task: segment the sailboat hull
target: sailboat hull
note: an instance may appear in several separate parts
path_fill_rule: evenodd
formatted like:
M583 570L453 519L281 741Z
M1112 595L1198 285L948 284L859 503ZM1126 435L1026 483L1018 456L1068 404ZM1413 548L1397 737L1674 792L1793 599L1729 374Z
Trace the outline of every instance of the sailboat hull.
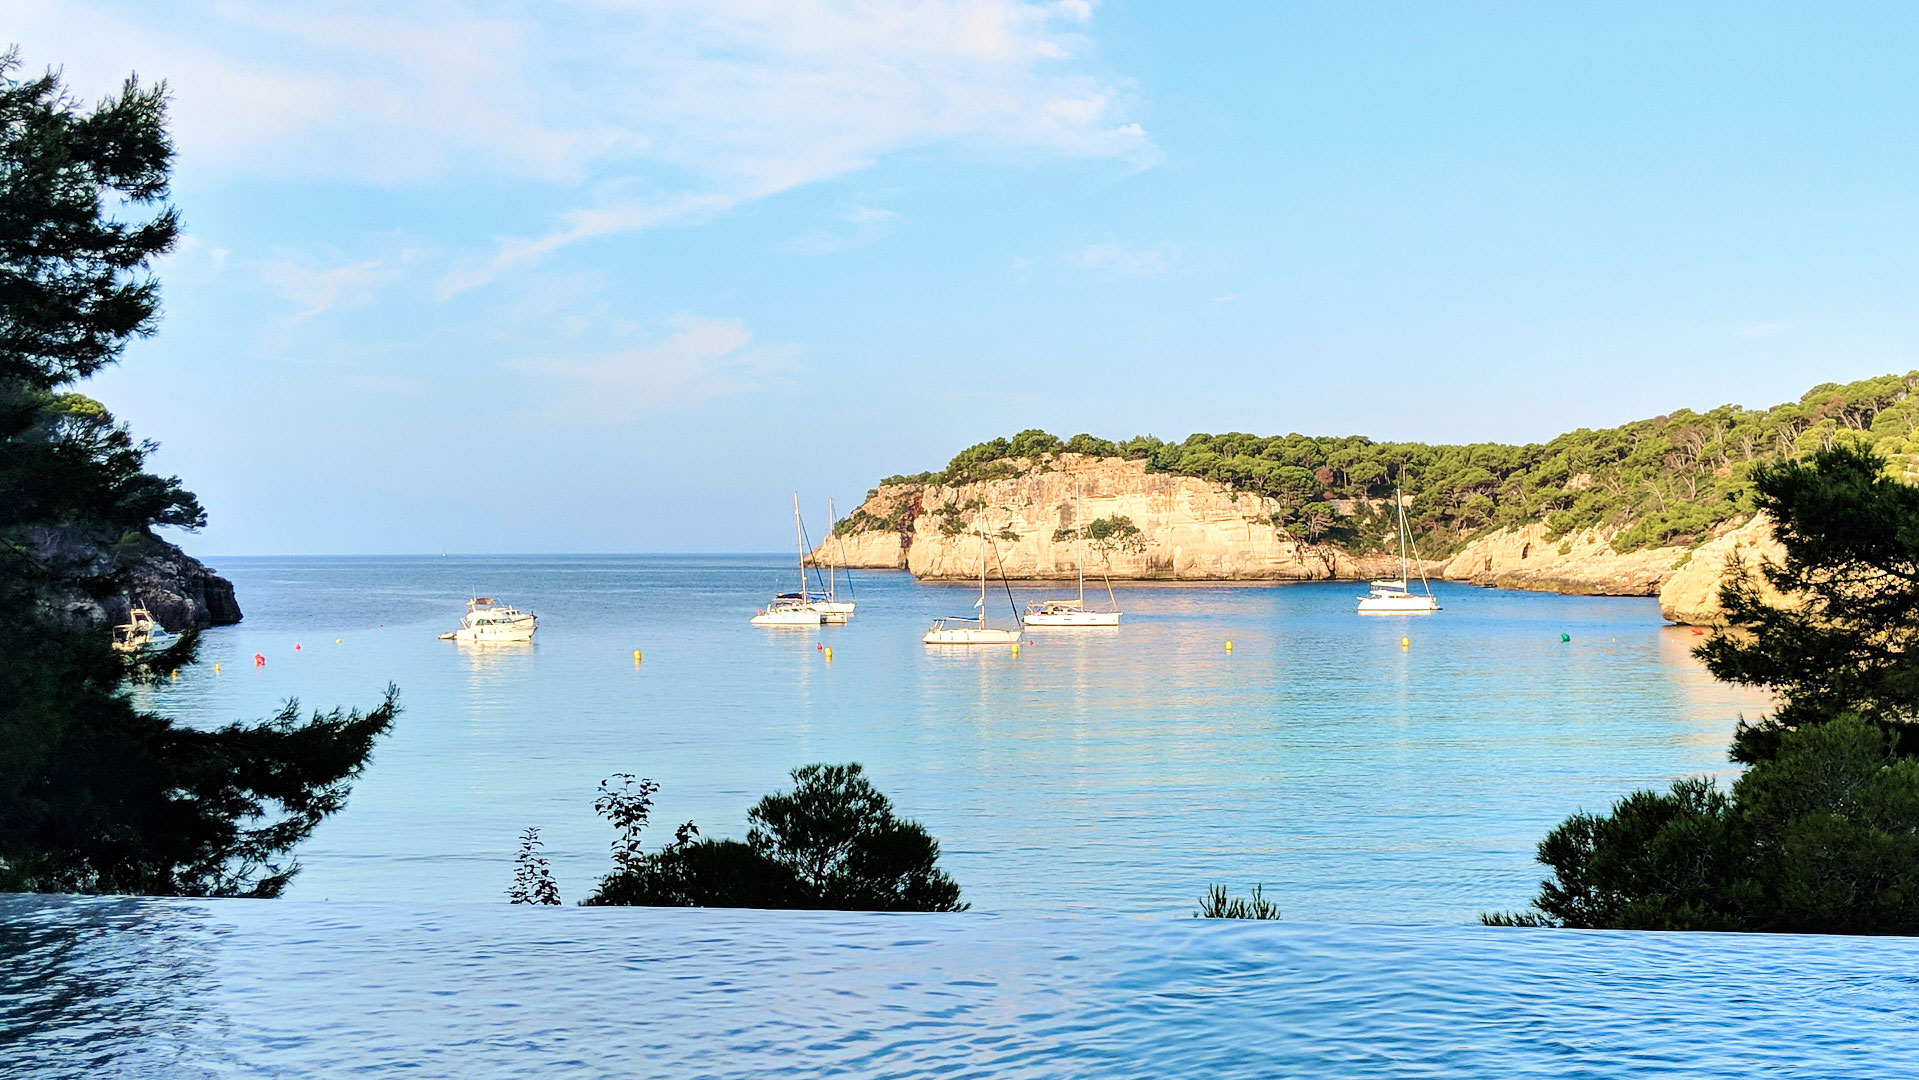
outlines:
M973 627L932 628L923 637L923 645L1017 645L1021 638L1021 631Z
M1440 609L1435 597L1423 595L1373 596L1360 598L1357 608L1358 614L1413 614L1434 612Z
M1072 628L1117 627L1120 622L1121 612L1059 611L1027 613L1023 618L1023 625L1029 627L1067 627Z
M844 624L853 616L856 602L844 602L827 601L823 602L813 602L807 606L819 614L823 623Z

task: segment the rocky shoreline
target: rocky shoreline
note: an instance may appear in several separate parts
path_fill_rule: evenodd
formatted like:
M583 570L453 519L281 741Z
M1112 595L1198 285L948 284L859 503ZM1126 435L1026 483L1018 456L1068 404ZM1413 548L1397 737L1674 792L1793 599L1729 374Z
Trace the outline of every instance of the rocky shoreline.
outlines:
M1140 531L1134 545L1086 549L1087 571L1130 582L1225 583L1355 580L1398 574L1396 555L1355 555L1331 545L1305 542L1269 524L1277 504L1208 480L1148 472L1144 461L1063 454L1039 467L1029 464L1012 476L953 485L906 483L882 485L852 514L853 528L824 542L811 555L816 564L909 571L923 581L954 581L977 576L983 545L975 530L983 513L996 572L1013 581L1056 581L1075 577L1082 549L1071 534L1083 522L1124 517ZM1725 522L1711 541L1696 548L1667 546L1620 553L1611 548L1612 533L1599 529L1555 537L1542 522L1487 534L1445 559L1423 561L1433 578L1496 587L1582 595L1659 596L1663 616L1676 623L1708 626L1718 617L1717 589L1732 558L1756 567L1758 559L1780 555L1765 520Z
M104 539L72 531L41 529L30 537L34 556L42 562L78 567L89 577L121 576L126 585L122 592L102 598L75 592L55 599L61 618L71 625L108 626L126 621L135 601L146 608L169 631L237 624L243 617L232 583L176 546L148 533L130 545L110 543Z

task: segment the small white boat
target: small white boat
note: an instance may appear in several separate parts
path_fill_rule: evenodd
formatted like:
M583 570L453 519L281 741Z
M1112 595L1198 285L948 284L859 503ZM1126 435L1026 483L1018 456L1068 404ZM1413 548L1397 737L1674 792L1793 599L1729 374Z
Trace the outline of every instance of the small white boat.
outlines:
M1026 627L1118 627L1121 613L1117 611L1090 611L1085 609L1083 599L1040 600L1029 604L1022 620Z
M1400 548L1400 574L1398 578L1374 580L1366 597L1359 598L1356 611L1361 614L1416 614L1439 611L1440 607L1432 593L1423 568L1417 557L1416 546L1412 548L1414 564L1418 565L1424 595L1411 593L1408 582L1408 546L1412 543L1399 483L1395 484L1396 519Z
M763 607L749 620L752 625L766 627L818 627L825 619L812 600L815 594L808 594L806 586L806 548L796 492L793 500L798 565L801 588L799 592L776 594L772 601ZM845 622L844 617L836 621Z
M979 613L976 619L969 617L945 617L936 619L922 639L924 645L957 645L964 646L987 645L1017 645L1021 639L1022 631L1018 629L1004 630L988 626L986 597L987 593L986 555L990 542L984 530L982 515L979 533L981 544L980 594L976 606Z
M148 609L135 605L130 608L129 622L112 627L111 649L122 654L136 656L141 654L160 652L178 642L178 635L167 632L153 617Z
M925 645L1015 645L1020 642L1022 632L1018 630L1006 630L977 625L970 617L938 618L922 638Z
M1078 596L1074 599L1045 600L1029 603L1021 623L1027 627L1061 627L1076 628L1099 627L1118 627L1121 618L1109 577L1106 582L1112 609L1105 611L1086 610L1084 590L1085 530L1083 521L1076 521L1079 545L1078 572ZM1083 519L1079 489L1075 483L1075 519Z
M466 613L457 629L440 635L440 639L466 642L522 642L532 640L537 628L536 615L500 603L491 597L475 597L470 600Z

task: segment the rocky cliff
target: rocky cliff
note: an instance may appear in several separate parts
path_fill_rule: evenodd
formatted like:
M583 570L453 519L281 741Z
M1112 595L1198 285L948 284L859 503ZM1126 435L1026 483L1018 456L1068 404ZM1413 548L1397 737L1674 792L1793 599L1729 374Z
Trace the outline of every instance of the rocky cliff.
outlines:
M1654 547L1620 554L1611 547L1612 532L1595 528L1565 536L1553 536L1542 522L1518 529L1502 529L1474 540L1445 563L1440 575L1447 579L1495 587L1589 595L1647 596L1657 594L1685 556L1685 547Z
M1759 569L1764 562L1784 563L1785 550L1773 534L1770 521L1763 515L1759 515L1698 548L1668 579L1659 592L1661 612L1668 621L1699 626L1718 624L1724 613L1717 597L1730 565L1744 564L1762 599L1779 607L1791 603L1765 580Z
M69 622L104 626L126 621L132 602L142 603L168 631L234 624L243 618L231 583L174 545L149 534L121 543L72 531L40 529L28 537L34 556L44 563L67 566L88 577L120 576L126 589L103 598L74 593L53 599Z
M1294 581L1367 578L1397 574L1397 560L1390 554L1356 556L1333 545L1305 543L1271 524L1277 504L1205 479L1150 472L1142 461L1066 454L1041 464L1019 461L1003 478L954 484L909 482L881 485L811 557L817 564L869 569L905 569L924 580L961 580L977 576L983 552L995 573L1016 580L1056 580L1074 577L1083 555L1088 573L1105 573L1117 580L1218 581ZM1767 524L1761 519L1722 525L1714 539L1696 549L1668 545L1622 553L1612 549L1612 532L1596 528L1558 537L1542 523L1482 535L1448 558L1425 564L1434 577L1493 587L1592 595L1659 596L1667 620L1707 626L1718 617L1717 590L1729 558L1781 557ZM1127 519L1139 533L1102 544L1079 542L1075 531L1090 522ZM993 542L985 549L976 530L983 525ZM1390 549L1391 536L1376 538Z
M1352 555L1331 545L1303 543L1270 523L1277 505L1208 480L1148 472L1143 461L1063 454L1039 468L1024 462L1015 476L960 484L888 485L877 490L849 519L849 527L812 554L823 565L844 561L855 568L907 569L923 580L957 580L978 576L982 553L996 560L992 570L1017 581L1073 578L1084 556L1088 573L1104 572L1120 580L1232 581L1291 581L1364 578L1397 572L1397 557ZM1082 524L1126 518L1139 534L1098 544L1077 542L1072 533ZM976 530L983 524L995 549L986 553Z

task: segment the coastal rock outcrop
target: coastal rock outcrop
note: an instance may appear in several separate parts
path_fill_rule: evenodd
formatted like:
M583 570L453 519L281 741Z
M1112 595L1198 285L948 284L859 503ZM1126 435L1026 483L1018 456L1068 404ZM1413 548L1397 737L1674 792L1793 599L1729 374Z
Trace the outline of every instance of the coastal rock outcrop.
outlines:
M76 592L50 599L70 624L105 626L125 621L134 602L145 606L162 626L170 631L236 624L243 618L231 583L176 546L149 534L120 543L74 531L38 529L29 537L33 555L44 563L67 566L90 577L121 576L125 591L100 598Z
M1084 552L1087 573L1103 573L1120 580L1232 581L1292 581L1363 578L1398 573L1397 556L1355 556L1331 545L1304 543L1270 523L1277 504L1207 480L1149 472L1143 461L1062 453L1043 468L1028 468L1005 478L956 484L884 485L849 519L844 558L853 568L905 568L924 580L959 580L977 576L983 549L976 531L980 514L993 543L991 571L1017 581L1073 578ZM1083 524L1124 518L1138 533L1101 544L1076 542L1073 531ZM842 558L834 540L812 553L816 562L837 564Z
M1649 596L1657 594L1684 557L1685 547L1655 547L1624 553L1611 548L1612 532L1598 528L1563 536L1553 536L1543 522L1516 529L1502 529L1472 541L1445 563L1441 573L1445 579L1497 587L1587 595Z
M1257 582L1360 580L1398 574L1387 503L1358 508L1384 529L1373 554L1357 555L1332 544L1310 543L1273 524L1279 503L1212 480L1150 471L1143 460L1063 453L1047 460L1014 462L997 478L958 483L911 479L882 485L809 557L815 564L909 571L922 580L962 580L978 576L982 552L992 573L1014 580L1072 579L1084 556L1087 572L1122 580ZM1780 556L1764 521L1728 522L1699 549L1672 545L1620 552L1612 548L1613 532L1602 527L1555 535L1543 521L1476 537L1450 557L1423 564L1432 577L1494 587L1588 595L1659 596L1667 620L1706 625L1718 617L1716 594L1729 557ZM1137 529L1099 543L1078 541L1076 530L1098 521ZM983 524L993 542L984 549L977 530ZM1354 505L1341 503L1340 514L1355 513Z
M1765 562L1783 563L1786 551L1773 532L1770 521L1763 513L1698 548L1663 585L1659 593L1661 613L1668 621L1697 626L1717 625L1725 614L1719 600L1720 589L1731 566L1744 564L1762 600L1777 606L1787 606L1792 602L1770 585L1758 571Z

